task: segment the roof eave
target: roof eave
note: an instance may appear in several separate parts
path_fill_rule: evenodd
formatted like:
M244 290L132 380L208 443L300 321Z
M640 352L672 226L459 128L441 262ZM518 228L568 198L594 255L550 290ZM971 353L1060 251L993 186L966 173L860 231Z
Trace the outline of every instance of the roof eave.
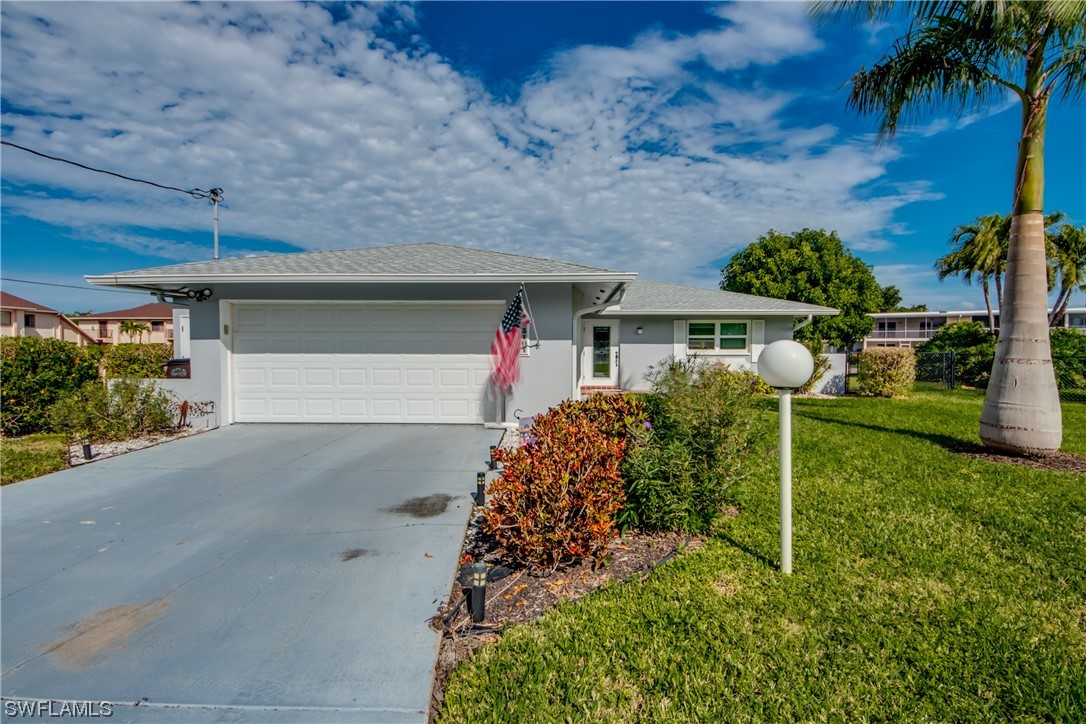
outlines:
M149 285L177 285L231 283L500 283L605 282L634 281L637 273L600 272L594 273L533 274L442 274L438 275L386 274L232 274L198 275L156 274L84 276L87 282L97 286L128 287L138 288Z
M840 310L812 309L780 310L734 309L678 309L656 310L624 310L616 308L601 309L598 314L612 316L665 316L688 315L747 315L793 317L810 315L819 316L838 316Z

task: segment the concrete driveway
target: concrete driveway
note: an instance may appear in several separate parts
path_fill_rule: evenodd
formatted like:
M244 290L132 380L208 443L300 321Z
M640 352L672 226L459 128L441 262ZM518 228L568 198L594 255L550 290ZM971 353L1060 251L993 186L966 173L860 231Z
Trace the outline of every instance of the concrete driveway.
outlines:
M425 718L439 638L426 624L449 589L470 507L469 491L499 433L472 426L369 425L238 425L2 488L2 539L2 692L5 699L113 702L113 721L419 721ZM5 700L6 715L17 702Z

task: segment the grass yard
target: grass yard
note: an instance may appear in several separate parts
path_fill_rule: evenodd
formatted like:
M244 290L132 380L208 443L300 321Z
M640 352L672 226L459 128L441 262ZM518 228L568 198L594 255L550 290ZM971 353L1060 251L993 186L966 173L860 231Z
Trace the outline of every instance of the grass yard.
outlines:
M0 441L0 484L5 485L36 477L60 470L67 466L67 447L64 435L50 434L38 434L15 438L6 438Z
M951 720L1033 719L1086 721L1086 477L954 456L945 446L976 442L982 392L919 392L909 400L805 399L794 402L794 575L786 579L777 572L779 505L775 446L749 478L732 489L741 512L704 545L660 568L645 581L613 585L576 604L558 607L536 624L516 627L454 672L445 689L444 721L680 720L707 721L862 719ZM1064 404L1065 450L1086 456L1086 405ZM775 400L765 422L776 430Z

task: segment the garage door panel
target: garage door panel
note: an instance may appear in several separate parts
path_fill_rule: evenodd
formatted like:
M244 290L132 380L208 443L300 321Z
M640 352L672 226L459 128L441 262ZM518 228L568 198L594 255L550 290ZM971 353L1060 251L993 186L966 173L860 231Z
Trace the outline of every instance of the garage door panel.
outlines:
M481 422L489 369L489 346L502 312L502 305L310 305L287 308L237 305L234 317L233 377L236 422Z
M273 388L284 388L293 389L298 387L300 378L299 369L292 367L288 368L271 368L268 370L270 379L268 385Z

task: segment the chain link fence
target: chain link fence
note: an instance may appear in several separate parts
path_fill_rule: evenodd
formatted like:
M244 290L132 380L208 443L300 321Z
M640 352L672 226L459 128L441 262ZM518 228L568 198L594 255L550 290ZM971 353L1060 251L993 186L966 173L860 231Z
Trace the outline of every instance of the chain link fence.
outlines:
M916 382L922 386L943 389L955 389L963 387L986 388L991 374L994 357L990 355L953 351L916 354ZM1086 403L1086 356L1054 356L1053 361L1061 402Z

